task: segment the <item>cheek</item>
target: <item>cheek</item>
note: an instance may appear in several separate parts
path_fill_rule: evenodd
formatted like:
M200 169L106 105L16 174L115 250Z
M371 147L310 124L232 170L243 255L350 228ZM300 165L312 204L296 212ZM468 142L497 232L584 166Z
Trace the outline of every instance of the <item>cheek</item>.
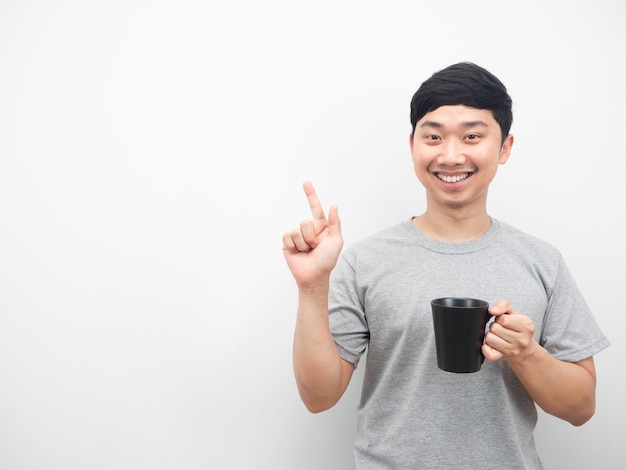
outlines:
M424 170L423 169L424 167L422 162L419 158L414 155L412 156L412 160L414 171L419 177L419 173Z
M490 159L485 159L480 167L481 178L489 182L493 180L496 175L499 168L499 161L490 156Z
M414 168L416 173L422 171L426 171L432 159L428 154L428 152L421 151L417 151L412 153L412 160Z
M419 181L424 185L426 185L429 179L428 162L423 159L413 157L413 166L414 172Z

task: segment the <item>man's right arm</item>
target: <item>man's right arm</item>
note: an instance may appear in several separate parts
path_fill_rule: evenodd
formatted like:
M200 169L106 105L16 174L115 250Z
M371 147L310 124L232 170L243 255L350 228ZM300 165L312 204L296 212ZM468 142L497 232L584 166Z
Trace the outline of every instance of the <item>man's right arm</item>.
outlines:
M334 269L343 245L337 206L332 206L327 219L311 182L305 182L304 187L314 219L302 221L298 228L283 235L283 251L286 261L298 287L299 300L294 338L293 359L295 376L301 398L308 409L312 412L324 411L333 406L343 394L352 376L354 366L341 358L330 331L328 308L329 280L331 271Z
M294 370L300 396L309 411L316 413L327 410L336 404L343 394L349 384L354 368L353 364L342 359L332 337L329 326L328 303L328 282L323 285L299 291L299 300L294 340L293 354Z

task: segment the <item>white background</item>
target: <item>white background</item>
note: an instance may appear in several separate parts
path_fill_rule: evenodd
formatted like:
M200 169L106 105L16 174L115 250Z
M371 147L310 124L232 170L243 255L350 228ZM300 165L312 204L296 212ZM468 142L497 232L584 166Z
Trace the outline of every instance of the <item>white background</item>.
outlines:
M343 401L327 414L309 415L299 400L290 367L296 291L281 254L281 235L309 215L301 181L312 179L324 204L338 203L347 244L424 210L424 194L412 171L408 146L410 98L421 82L434 72L456 61L471 60L491 70L506 84L514 101L514 152L491 186L490 214L555 244L562 252L612 346L595 357L598 373L597 414L581 429L541 414L536 440L547 469L625 468L626 376L624 301L625 161L626 5L619 0L573 1L262 1L116 0L103 2L3 0L0 4L0 469L351 469L353 430L362 372L360 368Z

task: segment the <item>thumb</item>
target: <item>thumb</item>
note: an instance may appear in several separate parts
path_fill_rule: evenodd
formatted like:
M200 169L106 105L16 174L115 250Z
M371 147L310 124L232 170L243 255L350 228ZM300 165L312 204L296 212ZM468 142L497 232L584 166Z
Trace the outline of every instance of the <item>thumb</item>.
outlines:
M509 313L510 314L514 312L509 302L504 299L499 299L490 307L489 312L491 315L498 316Z
M336 204L330 207L328 215L328 226L330 235L341 234L341 222L338 213L338 208Z

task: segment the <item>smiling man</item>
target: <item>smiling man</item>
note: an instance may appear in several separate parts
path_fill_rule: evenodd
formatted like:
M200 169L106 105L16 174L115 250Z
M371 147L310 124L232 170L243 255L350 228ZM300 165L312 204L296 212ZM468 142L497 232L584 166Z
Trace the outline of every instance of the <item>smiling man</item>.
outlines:
M301 397L308 409L316 413L334 406L344 392L361 357L368 351L355 440L355 458L358 469L542 469L533 438L537 417L536 406L575 425L583 425L594 414L596 376L593 355L609 346L559 253L553 246L488 216L487 191L500 165L507 162L513 146L511 100L503 84L487 70L471 63L459 63L439 71L423 83L412 98L410 147L416 176L427 191L426 212L361 241L344 251L337 206L331 207L327 217L310 182L303 184L313 217L283 236L283 253L297 284L299 296L293 354L295 375ZM487 361L478 373L456 374L437 369L430 299L449 296L486 299L491 305L490 312L494 318L481 349Z
M506 163L509 157L513 143L513 136L509 134L502 137L500 127L490 110L477 109L463 105L444 105L430 112L416 123L410 142L416 175L427 191L427 212L414 220L416 227L424 233L435 238L457 237L467 237L472 238L485 232L492 223L486 212L487 191L490 183L496 174L498 165ZM472 226L462 231L455 223L451 234L439 234L435 231L440 228L440 219L442 215L458 220L463 219Z

